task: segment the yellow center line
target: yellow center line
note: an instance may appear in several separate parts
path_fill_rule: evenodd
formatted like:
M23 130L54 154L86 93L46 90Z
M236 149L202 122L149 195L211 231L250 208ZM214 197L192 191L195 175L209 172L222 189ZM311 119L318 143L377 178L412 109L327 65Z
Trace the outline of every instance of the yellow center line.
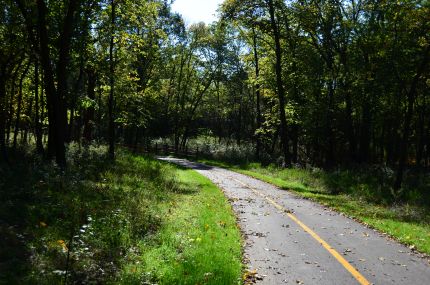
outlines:
M237 179L218 172L218 173L239 183L245 187L249 189L257 195L262 197L276 208L284 213L292 220L298 225L306 232L310 235L330 253L361 285L370 285L371 283L354 267L340 254L317 234L302 222L293 214L287 209L276 202L256 189L249 185Z

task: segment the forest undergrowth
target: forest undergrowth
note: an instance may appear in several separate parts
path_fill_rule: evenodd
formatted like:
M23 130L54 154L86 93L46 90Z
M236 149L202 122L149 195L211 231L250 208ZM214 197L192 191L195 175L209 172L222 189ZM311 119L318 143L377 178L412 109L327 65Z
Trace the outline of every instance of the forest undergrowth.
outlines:
M239 280L241 270L240 235L227 201L217 188L197 174L145 157L122 151L118 153L116 162L111 162L106 155L106 146L92 146L81 148L73 143L68 150L68 167L65 172L34 154L30 149L10 153L10 165L1 165L0 170L0 275L0 284L131 284L153 283L164 284L181 280L182 284L195 284L199 283L214 284L220 280L231 284ZM207 200L209 195L213 206L207 207L200 201ZM227 210L219 214L219 207L223 207Z

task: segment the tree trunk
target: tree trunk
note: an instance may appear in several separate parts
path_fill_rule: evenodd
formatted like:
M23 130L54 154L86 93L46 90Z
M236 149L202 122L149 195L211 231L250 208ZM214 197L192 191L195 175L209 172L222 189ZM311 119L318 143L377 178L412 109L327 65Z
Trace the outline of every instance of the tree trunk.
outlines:
M86 141L86 142L90 142L92 139L93 134L94 116L95 110L93 106L92 105L85 110L84 111L84 121L83 123L84 127L83 136ZM96 82L96 76L94 70L87 69L87 74L88 78L87 89L87 94L88 98L94 101L96 96L95 92Z
M424 151L425 143L425 106L422 106L420 111L419 113L419 117L417 129L418 140L416 150L416 166L417 168L421 168L423 164L422 165L422 160Z
M239 146L241 145L242 137L242 122L243 104L243 93L242 86L239 95L239 106L237 122L236 139L237 145Z
M261 113L261 104L260 106L261 98L261 93L259 79L260 78L259 59L257 47L257 36L255 30L255 28L253 28L253 46L254 56L255 70L256 82L255 86L256 100L256 108L257 116L256 120L257 124L257 129L258 131L261 127L262 122ZM261 139L259 134L257 132L256 137L256 157L258 161L260 159L261 145Z
M34 121L35 129L36 145L36 149L37 153L42 154L43 154L42 133L39 111L40 111L41 100L41 98L39 102L39 63L37 58L35 61L35 73L34 84L35 90L34 88L35 96L35 116ZM40 101L40 106L39 104Z
M101 88L100 87L101 84L100 84L99 80L97 80L98 82L98 100L98 106L97 111L98 109L97 118L97 123L98 129L97 127L98 135L101 139L102 135L102 118L103 112L102 103L102 94L103 92Z
M410 126L413 112L414 108L414 103L415 93L411 89L407 96L408 99L407 108L404 125L403 136L401 143L400 149L400 153L398 167L396 175L396 178L393 189L397 191L401 188L403 181L403 176L407 158L409 136L410 132Z
M47 114L48 112L47 99L45 93L46 95L45 89L44 78L44 74L42 71L41 75L41 79L40 86L41 84L40 93L41 93L40 96L41 114L41 118L40 119L42 131L42 136L43 144L47 145L48 142L47 141L48 134L45 134L44 126L43 122L45 122L45 118L49 117L48 116Z
M70 111L70 118L68 123L67 136L67 140L66 138L67 143L69 143L74 140L79 140L80 132L80 127L79 122L76 122L76 120L77 98L80 90L80 87L82 83L84 71L83 70L83 64L82 60L81 60L78 79L74 85L73 90L71 94L70 105L69 107Z
M335 81L331 80L328 83L329 87L328 94L328 102L326 128L327 140L326 151L325 164L326 168L330 169L331 168L336 164L334 154L334 147L335 143L334 136L333 125L334 109L333 111L334 105L334 82Z
M60 110L59 104L60 104L55 85L54 74L51 62L51 58L50 49L48 43L49 39L48 35L46 19L47 9L44 0L37 0L38 10L38 22L39 38L41 62L44 72L44 83L47 100L48 118L49 122L48 137L48 159L58 155L57 162L65 163L65 148L62 154L61 151L64 148L64 140L60 140L60 134L58 131L61 127L58 121ZM63 148L60 145L63 145Z
M30 127L28 119L24 125L24 129L23 130L24 132L22 142L25 146L28 142L29 125ZM26 113L29 118L30 118L33 111L33 104L34 98L31 98L29 104L28 108Z
M139 135L139 127L135 126L135 128L133 144L134 151L136 152L138 151Z
M371 130L371 113L370 109L371 107L368 101L368 98L364 98L365 102L363 103L362 110L362 115L360 137L359 162L362 163L368 163L369 161L370 144L371 138L370 132Z
M113 54L114 50L114 40L115 18L116 16L115 1L111 0L111 35L109 51L110 71L110 90L108 107L109 111L109 134L108 138L109 142L109 156L111 160L115 159L115 138L114 109L114 89L115 85L114 72L115 72L114 67L114 58Z
M346 122L346 126L347 128L346 133L348 138L349 146L349 157L352 162L355 162L356 160L357 145L356 138L354 131L354 126L352 116L353 112L352 105L351 95L349 90L345 90L346 94L345 95L346 111L345 109Z
M298 124L294 123L292 127L291 138L292 136L292 161L293 163L297 163L298 161L298 148L299 132L299 128Z
M275 63L276 80L278 97L279 101L280 123L280 132L281 138L282 150L284 157L284 162L285 166L291 166L291 155L290 155L288 138L287 129L287 125L285 109L286 102L285 97L285 90L283 85L282 74L282 52L280 40L280 34L278 24L276 18L274 5L273 0L268 0L270 18L271 26L275 43L276 65Z
M8 118L6 118L6 110L5 113L5 120L7 120L6 127L6 141L9 145L10 141L10 134L12 126L13 120L13 114L14 108L13 103L15 95L15 89L16 85L15 83L17 74L16 76L16 74L12 76L11 83L9 100L8 113Z
M13 141L13 148L16 149L17 145L17 138L19 130L20 124L21 119L20 121L22 107L23 87L23 81L25 77L26 76L30 66L30 62L29 62L26 67L22 75L21 76L19 83L19 90L17 106L17 110L15 120L14 134Z
M6 148L5 135L5 131L6 123L5 125L6 117L6 100L5 73L3 67L0 71L0 124L0 148L1 154L2 159L7 162L8 161Z
M67 112L66 99L68 96L68 72L67 67L69 63L70 59L71 39L73 30L74 16L75 12L77 9L79 0L70 0L67 9L67 13L62 24L62 32L59 39L59 57L57 67L57 96L58 104L57 118L58 122L57 131L56 160L60 166L66 166L65 147L67 136L68 125L67 122Z
M15 83L18 76L18 73L21 66L23 62L23 59L17 66L14 72L12 72L11 81L10 93L9 100L8 116L6 119L6 110L5 113L5 120L7 121L6 130L6 137L7 135L6 142L9 143L10 141L10 134L12 126L13 120L13 115L14 107L13 105L14 101L16 84Z
M180 67L178 81L178 86L175 92L176 97L175 104L174 128L174 141L175 153L178 153L179 149L180 141L180 120L181 122L180 113L180 100L182 89L184 73L184 67L187 61L187 55L184 55L185 51L185 47L184 46L181 52L180 65Z
M51 56L49 32L48 31L48 25L46 18L49 13L48 9L44 0L36 0L36 10L35 15L31 15L31 8L26 5L24 1L16 0L25 20L25 24L33 44L34 48L39 54L40 58L40 62L44 72L44 83L47 100L49 127L48 156L51 158L55 156L57 164L61 167L66 167L65 146L65 142L67 126L67 115L65 103L65 99L67 91L67 67L69 62L69 58L73 25L74 21L74 15L77 9L79 0L72 0L68 1L66 15L61 24L62 29L58 38L58 59L56 68L57 76L56 81L54 77L53 59ZM37 17L38 42L33 32L33 24L31 20L32 16Z

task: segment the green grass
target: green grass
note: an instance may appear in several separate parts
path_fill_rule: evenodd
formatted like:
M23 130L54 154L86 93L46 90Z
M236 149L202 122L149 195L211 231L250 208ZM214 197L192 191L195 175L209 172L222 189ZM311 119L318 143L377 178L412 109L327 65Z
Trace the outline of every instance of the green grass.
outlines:
M138 254L133 258L144 266L137 266L131 262L127 267L122 279L129 282L139 284L135 275L148 274L161 284L240 284L241 264L240 235L230 206L220 190L207 179L191 170L178 170L179 181L185 186L188 191L192 190L196 194L190 195L178 196L173 203L176 205L172 211L168 210L166 214L166 221L157 234L141 242L138 250L144 254ZM167 204L164 209L172 209Z
M105 157L106 148L94 146L83 149L73 145L68 149L69 168L64 172L29 152L11 153L12 166L0 165L0 274L0 284L70 284L74 283L117 284L144 284L148 283L167 284L234 284L240 279L241 267L241 246L240 235L231 208L220 190L196 172L179 168L147 157L137 156L127 152L120 152L115 163L111 162Z
M321 170L283 169L271 166L264 167L257 163L239 165L206 159L202 159L201 162L233 170L253 177L272 184L301 196L315 201L343 213L395 238L399 241L418 250L423 253L430 254L430 209L421 202L411 198L405 203L396 202L391 196L387 187L382 186L375 173L369 173L349 171L341 171L330 173Z

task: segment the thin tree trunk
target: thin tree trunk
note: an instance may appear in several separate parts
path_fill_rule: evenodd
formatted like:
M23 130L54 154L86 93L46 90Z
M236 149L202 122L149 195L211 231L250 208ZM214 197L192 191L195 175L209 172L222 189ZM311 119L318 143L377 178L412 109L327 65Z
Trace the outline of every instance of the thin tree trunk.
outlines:
M28 142L29 124L28 120L24 126L26 127L23 130L24 132L23 136L23 140L22 141L25 146ZM30 101L28 108L26 114L27 112L28 117L30 118L33 111L33 104L34 98L31 98ZM31 133L30 135L30 140L31 138Z
M333 56L329 54L327 62L328 69L331 73L331 77L327 83L328 85L328 99L327 97L328 102L326 118L326 138L327 136L326 146L325 167L329 169L333 167L336 163L334 154L335 144L333 125L334 113L334 102L335 86L333 66Z
M36 148L37 153L42 154L43 154L42 133L40 119L39 110L40 112L40 106L41 104L42 106L41 98L40 101L40 105L39 104L39 63L37 58L35 61L35 76L34 80L35 90L34 88L35 96L35 115L34 122L35 126Z
M255 30L255 28L252 29L253 33L253 46L254 56L255 70L256 82L255 86L256 100L256 105L257 119L256 117L257 125L257 129L258 131L261 127L262 122L261 113L261 93L259 80L260 76L259 59L257 45L257 36ZM259 134L257 132L256 137L256 158L260 160L261 144L261 139Z
M15 120L14 134L13 141L13 148L16 149L17 145L17 140L20 122L21 112L22 108L23 86L23 81L25 77L26 76L30 66L30 62L29 62L26 67L22 75L21 76L19 83L19 90L17 106L17 110Z
M242 129L242 116L243 110L242 112L243 106L243 87L241 87L241 90L239 94L239 106L238 115L236 137L237 145L239 146L241 145L242 133L241 135Z
M95 110L93 106L91 106L84 110L83 126L84 125L83 137L87 143L91 141L93 136L94 114ZM94 100L96 99L95 89L96 85L96 76L94 70L88 68L87 73L88 78L87 87L87 95L89 99Z
M408 99L407 108L404 125L403 136L401 143L400 150L400 154L398 167L396 175L396 178L393 189L397 191L401 188L403 181L403 177L404 171L406 164L408 147L408 143L410 132L410 126L413 112L414 108L414 103L415 93L411 89L407 96Z
M299 139L299 128L298 124L293 124L292 129L292 161L293 163L297 163L298 161L298 157Z
M13 114L14 108L13 103L15 95L15 89L16 85L15 83L16 79L16 75L15 75L13 76L12 77L10 91L9 101L8 116L6 119L6 112L5 115L5 120L7 119L6 130L6 141L8 145L10 142L10 134L12 126L13 120Z
M5 125L6 117L6 99L5 72L3 67L0 71L0 124L0 147L2 155L2 159L7 162L8 161L6 148L5 135L5 131L6 123Z
M44 125L45 119L47 116L48 108L47 104L47 100L45 94L44 74L42 71L41 75L41 79L40 86L41 84L40 93L40 98L41 112L40 125L41 123L42 138L43 144L47 145L47 134L45 134Z
M369 161L370 144L371 138L370 132L371 130L371 114L370 109L371 107L369 103L367 98L364 98L365 102L363 103L362 110L362 118L360 136L360 147L359 151L360 153L359 157L359 162L364 163L368 163Z
M115 138L114 109L114 89L115 85L114 72L115 72L114 67L114 58L113 54L114 50L114 35L116 11L115 6L116 5L114 0L111 0L111 35L109 51L110 71L110 87L109 102L108 106L109 110L109 137L108 135L109 143L109 156L111 160L115 159Z
M12 72L11 81L10 94L9 99L8 118L5 117L5 121L7 118L6 133L6 137L7 135L6 142L9 143L10 141L10 134L12 126L13 120L13 115L14 107L13 105L14 101L16 84L15 83L18 76L18 72L23 62L22 60L18 65L15 71L16 72ZM6 112L5 115L6 117Z
M367 87L362 90L365 95L363 98L362 111L361 126L359 142L359 163L368 163L370 160L370 149L371 139L372 121L372 117L371 106L372 108L371 96L367 95L372 93L372 86L370 81ZM371 71L371 66L369 57L367 54L364 58L365 66Z
M346 94L345 95L346 111L345 109L346 122L346 126L347 128L346 133L348 138L349 146L349 157L352 162L355 162L356 160L357 145L354 130L354 126L352 116L353 112L352 105L351 95L349 90L345 90Z
M183 72L184 66L187 60L184 56L184 50L182 50L181 55L180 70L179 74L177 91L175 92L176 94L175 110L174 123L175 128L174 131L174 141L175 152L176 154L179 150L180 138L180 129L179 131L180 125L179 110L180 102L181 86L182 88Z
M136 152L138 151L139 134L139 127L136 126L134 129L135 129L134 136L133 147Z
M68 123L67 136L67 140L66 140L68 143L76 139L80 140L79 139L79 126L76 122L77 97L80 90L80 88L83 78L84 71L83 70L83 64L82 60L81 60L78 79L74 85L72 94L73 98L71 98L70 102L71 102L69 107L70 109L70 119ZM75 129L76 125L78 125L78 129Z
M98 106L97 111L98 109L97 118L97 123L98 129L97 127L98 133L98 137L102 138L102 116L103 112L102 103L102 89L100 88L100 84L99 80L97 80L98 82L98 104L97 104Z
M425 143L425 110L424 112L425 108L423 105L419 113L419 117L417 129L418 140L416 150L416 167L421 169L422 165L422 160L424 151Z

